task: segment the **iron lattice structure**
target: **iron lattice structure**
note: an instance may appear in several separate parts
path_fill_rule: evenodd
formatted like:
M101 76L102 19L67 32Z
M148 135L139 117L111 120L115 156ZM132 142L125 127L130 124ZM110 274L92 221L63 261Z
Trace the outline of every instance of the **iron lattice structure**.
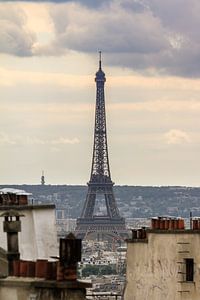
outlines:
M127 231L125 227L125 220L120 216L113 190L114 183L112 182L109 164L107 139L106 122L105 99L104 94L105 74L102 69L101 62L101 53L100 51L99 65L99 69L96 74L95 80L96 84L96 103L95 120L94 139L93 150L92 165L90 179L88 183L88 190L81 217L77 219L77 224L75 232L76 236L83 238L92 233L106 235L119 239L127 236ZM102 197L105 202L106 213L100 215L94 211L97 204L97 201L102 201Z

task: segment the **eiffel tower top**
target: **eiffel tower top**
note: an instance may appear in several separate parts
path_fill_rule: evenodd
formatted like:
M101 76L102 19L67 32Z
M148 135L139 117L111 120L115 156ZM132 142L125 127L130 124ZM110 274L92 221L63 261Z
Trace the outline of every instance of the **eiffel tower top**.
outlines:
M96 74L95 80L96 82L96 99L95 120L94 137L93 152L92 163L91 174L89 184L99 184L113 185L113 181L112 183L111 178L109 163L107 139L106 120L105 102L104 91L104 84L106 80L105 75L102 69L101 52L99 52L99 69Z
M99 51L99 69L96 74L95 80L96 82L98 81L103 82L101 81L105 82L106 81L105 74L102 69L102 53L103 52Z

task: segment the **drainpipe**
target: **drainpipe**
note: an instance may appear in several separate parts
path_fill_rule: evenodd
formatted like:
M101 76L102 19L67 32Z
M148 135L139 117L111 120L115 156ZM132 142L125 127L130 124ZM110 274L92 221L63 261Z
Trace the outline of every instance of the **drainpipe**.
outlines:
M190 229L192 229L193 228L192 223L192 211L190 211Z

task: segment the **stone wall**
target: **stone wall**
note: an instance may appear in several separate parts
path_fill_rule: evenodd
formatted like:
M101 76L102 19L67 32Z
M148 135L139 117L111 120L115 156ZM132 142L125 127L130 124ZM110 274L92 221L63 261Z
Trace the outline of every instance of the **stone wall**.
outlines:
M159 300L163 299L168 300L200 300L200 295L200 230L179 230L164 231L160 230L156 231L151 230L147 233L147 237L143 239L128 241L127 258L127 283L125 291L125 300ZM193 281L186 281L186 267L185 260L189 258L194 258L194 277Z

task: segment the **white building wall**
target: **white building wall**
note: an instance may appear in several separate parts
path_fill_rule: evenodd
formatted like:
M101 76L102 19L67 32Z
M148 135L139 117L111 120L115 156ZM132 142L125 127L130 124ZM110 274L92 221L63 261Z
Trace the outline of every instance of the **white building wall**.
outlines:
M125 300L190 300L200 300L200 233L184 233L148 233L148 242L128 242L127 255L127 285L125 291ZM186 282L185 277L185 258L194 258L194 282Z
M46 207L40 206L35 206L27 208L25 206L22 210L18 211L26 216L21 218L22 226L22 230L19 234L19 244L20 258L26 260L44 259L48 259L52 256L58 256L58 246L56 228L55 209L52 207ZM6 233L3 232L3 218L0 218L0 241L1 247L7 250L7 242ZM0 212L3 213L2 209Z

